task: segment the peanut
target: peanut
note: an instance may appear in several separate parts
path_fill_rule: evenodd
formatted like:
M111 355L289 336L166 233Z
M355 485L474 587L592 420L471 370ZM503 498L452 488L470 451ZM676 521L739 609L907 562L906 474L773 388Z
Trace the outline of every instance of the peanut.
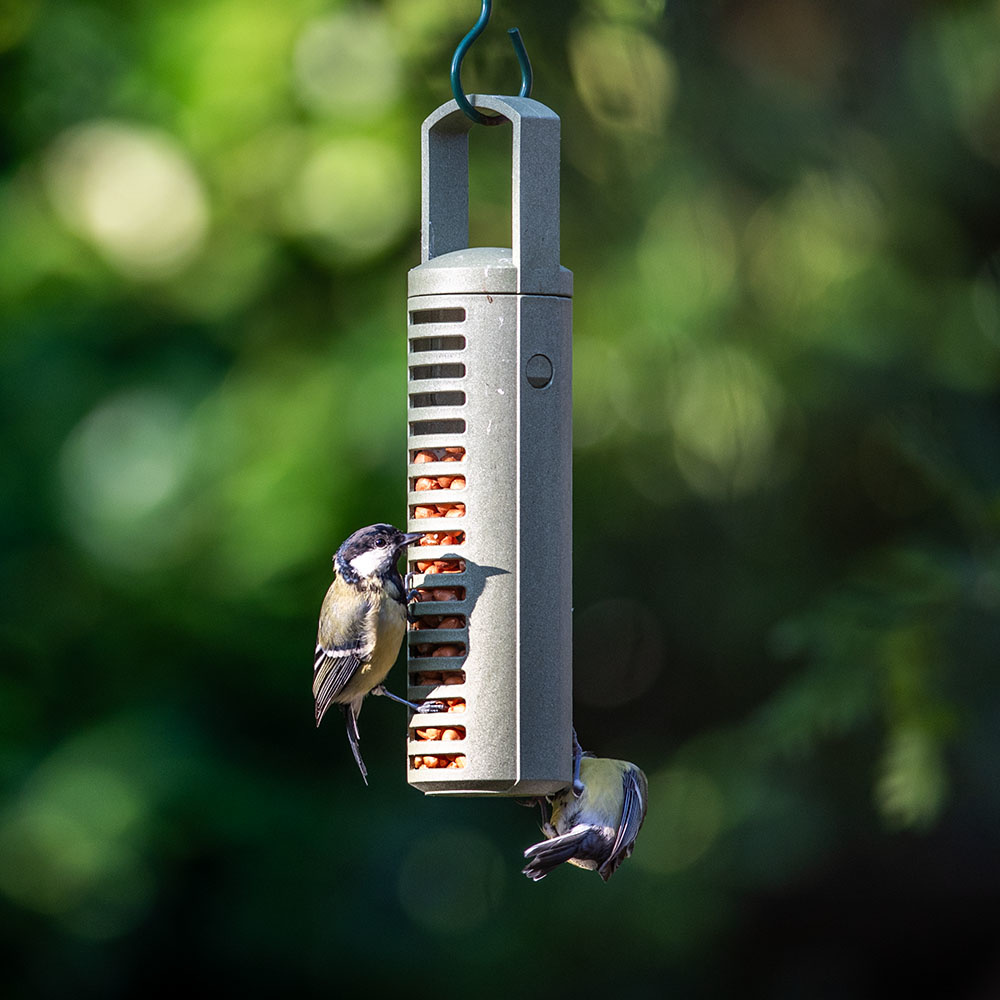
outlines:
M461 490L466 488L466 479L462 476L456 476L450 480L448 488L455 490Z
M454 741L464 739L464 732L454 728L447 728L442 731L439 731L440 735L439 738L444 741Z
M448 517L452 518L465 516L465 504L443 503L444 504L432 505L426 504L418 505L413 508L413 519L439 518ZM420 544L430 544L424 542Z
M460 629L465 627L465 623L464 620L456 616L450 616L452 617L442 618L437 626L438 628L451 629Z
M415 769L426 767L431 768L439 768L443 767L452 768L465 768L467 761L467 757L463 754L448 754L444 755L415 755L412 759L412 767Z
M413 459L414 464L421 464L436 461L438 456L430 450L423 450L416 453Z
M433 657L450 656L462 656L463 650L460 646L451 644L445 644L435 647L430 655Z
M437 740L441 738L442 732L441 728L424 728L416 730L417 737L421 740Z
M440 624L441 616L431 615L427 616L423 616L410 623L411 630L423 630L439 628Z
M443 672L441 684L446 685L455 685L465 683L465 676L463 671L454 671L452 672Z

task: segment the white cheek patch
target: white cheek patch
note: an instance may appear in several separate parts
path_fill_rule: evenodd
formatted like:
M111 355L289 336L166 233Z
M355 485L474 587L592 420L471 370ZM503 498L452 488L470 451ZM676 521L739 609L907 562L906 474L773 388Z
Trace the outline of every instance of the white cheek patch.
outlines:
M360 577L367 578L377 573L385 562L387 553L385 549L372 549L357 556L350 561L350 565Z

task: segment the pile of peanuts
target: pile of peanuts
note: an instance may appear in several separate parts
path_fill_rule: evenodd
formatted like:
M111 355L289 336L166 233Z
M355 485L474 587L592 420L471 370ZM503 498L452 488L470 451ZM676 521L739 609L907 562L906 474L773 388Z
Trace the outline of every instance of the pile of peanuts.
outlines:
M418 572L439 574L465 572L465 560L460 559L440 560L416 560L415 565ZM421 545L457 545L464 541L464 533L449 534L433 533L427 533L416 544Z
M413 519L466 517L466 504L457 502L440 502L415 505ZM418 476L414 482L414 491L447 490L457 491L466 489L465 475L442 474L435 476ZM439 726L415 728L410 734L414 741L460 741L466 738L465 726ZM466 754L411 755L411 768L465 768L467 761ZM460 670L418 671L411 674L414 685L454 685L465 683L465 672ZM412 630L461 629L467 626L463 615L424 615L411 622ZM414 455L413 462L418 465L433 462L462 462L465 457L465 449L460 446L436 449L424 449ZM454 643L420 643L413 647L414 655L420 657L449 657L464 655L465 646ZM465 588L455 587L417 588L416 601L455 601L465 599ZM418 573L456 573L465 571L465 561L460 559L415 561ZM466 539L463 531L438 531L426 533L417 545L461 545ZM459 698L443 698L447 713L465 713L466 699Z
M423 449L415 453L412 461L416 464L422 464L430 462L459 462L464 461L466 453L464 447L457 446L434 449ZM450 482L443 482L439 488L451 488ZM448 476L442 476L442 480L455 478ZM462 485L454 488L464 488L464 480Z
M464 616L456 615L426 615L418 618L411 623L411 631L427 631L439 629L450 630L464 629L466 625ZM462 656L465 651L460 645L453 643L434 645L432 636L428 636L428 642L415 644L415 653L419 656Z
M411 625L411 630L430 631L437 629L463 629L466 624L464 616L427 615L416 619ZM462 656L465 652L465 647L457 643L446 643L436 644L430 642L413 645L414 657L445 657ZM465 679L464 671L419 671L413 675L414 683L419 685L430 684L454 684L463 683Z
M452 630L465 628L466 624L464 615L423 615L411 622L411 630L420 630L447 629Z
M442 754L440 755L413 755L411 759L413 769L426 768L465 768L467 761L466 754Z
M466 489L466 479L464 475L440 474L436 476L419 476L414 483L414 489L418 491L429 490L452 490L457 491ZM424 464L432 462L463 462L465 457L465 449L461 447L450 447L441 449L424 449L416 452L413 458L413 464ZM430 507L435 513L422 516L464 516L464 504L441 503ZM454 513L457 507L461 508L461 513Z
M418 728L413 731L414 741L459 741L465 739L466 732L464 726L436 726ZM441 767L462 768L466 766L466 754L451 754L421 755L417 754L411 757L413 768L437 768ZM464 699L445 699L448 712L465 712L465 704Z
M432 588L420 588L416 590L416 597L417 601L459 601L464 599L465 595L465 590L461 587L436 587Z
M434 504L422 504L414 506L413 519L438 518L460 518L465 516L466 508L464 503L443 502ZM435 477L429 476L418 476L414 483L414 491L440 490L445 489L458 491L466 489L466 478L461 475L442 474ZM416 465L431 462L462 462L465 456L465 449L461 447L448 447L439 449L424 449L415 454L413 460ZM416 567L419 572L447 573L462 572L465 568L465 560L417 560ZM429 532L420 540L419 545L459 545L465 541L464 532Z
M451 686L465 683L465 671L459 670L455 671L419 671L412 674L412 683L417 686L431 686L440 685Z

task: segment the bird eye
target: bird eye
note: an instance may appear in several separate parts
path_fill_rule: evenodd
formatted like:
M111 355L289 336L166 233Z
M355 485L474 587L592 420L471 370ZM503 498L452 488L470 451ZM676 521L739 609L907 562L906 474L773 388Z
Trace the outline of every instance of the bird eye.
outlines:
M386 544L386 538L383 536L378 536L375 540L375 545L378 547L384 547Z

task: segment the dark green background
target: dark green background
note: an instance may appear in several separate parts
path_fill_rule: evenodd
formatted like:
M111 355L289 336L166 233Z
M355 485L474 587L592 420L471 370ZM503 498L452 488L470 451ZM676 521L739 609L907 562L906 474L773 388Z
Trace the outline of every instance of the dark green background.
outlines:
M534 885L519 875L522 850L537 838L536 815L508 801L427 800L404 784L403 710L376 699L361 717L371 788L362 785L339 724L313 729L310 657L333 550L358 525L404 519L405 274L418 261L419 123L450 96L447 65L480 5L449 0L136 0L0 1L0 593L0 979L5 997L127 997L149 990L231 989L246 995L564 995L809 998L997 996L1000 522L1000 7L994 2L560 0L501 4L464 66L468 91L512 93L518 74L503 28L519 25L536 71L535 97L563 117L562 262L574 272L575 723L585 747L640 763L650 778L650 811L635 852L610 883L569 867ZM473 244L505 245L509 223L509 131L473 131Z

